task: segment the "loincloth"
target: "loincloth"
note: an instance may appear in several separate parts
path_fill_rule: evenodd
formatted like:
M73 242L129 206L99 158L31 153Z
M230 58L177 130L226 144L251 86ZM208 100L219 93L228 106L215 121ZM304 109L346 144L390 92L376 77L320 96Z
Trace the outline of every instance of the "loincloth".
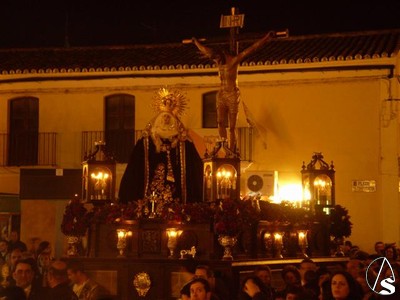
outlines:
M216 105L217 109L221 108L230 110L229 111L229 113L238 113L239 107L240 97L240 93L238 88L235 89L230 91L221 90L218 92Z

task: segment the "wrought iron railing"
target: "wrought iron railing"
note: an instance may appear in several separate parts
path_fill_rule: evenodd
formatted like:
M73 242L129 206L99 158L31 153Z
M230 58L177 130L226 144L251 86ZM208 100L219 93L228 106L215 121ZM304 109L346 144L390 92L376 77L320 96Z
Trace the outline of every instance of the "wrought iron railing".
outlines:
M82 162L91 153L95 150L95 142L101 141L105 141L107 150L110 151L119 163L127 163L131 152L138 139L142 136L143 130L128 131L122 131L110 132L107 136L104 131L86 131L82 132L82 139L81 154ZM253 157L253 131L251 127L240 127L238 130L238 148L241 160L252 161ZM203 140L209 154L214 147L216 142L219 138L218 135L208 135L203 137Z
M30 143L25 141L33 139L24 139L24 143L13 143L13 150L14 152L10 161L10 137L8 133L0 133L0 166L8 166L47 165L55 166L57 163L56 148L57 150L57 133L53 132L41 132L35 135L35 142ZM107 146L115 155L118 162L123 163L128 162L129 156L133 147L137 141L143 134L143 130L132 130L116 133L110 133L108 138L109 142ZM253 157L253 135L252 128L246 127L238 128L238 148L242 160L252 161ZM95 149L94 142L107 140L103 131L83 131L82 136L81 157L83 162L85 156ZM211 152L218 138L217 135L204 136L204 142L208 152Z
M11 135L7 133L0 133L0 166L23 166L36 165L41 166L48 165L53 166L57 164L56 150L57 148L57 133L53 132L40 132L38 133L26 133L18 135Z
M119 130L117 131L112 131L108 132L100 131L86 131L82 132L82 138L81 153L82 161L86 159L89 154L94 152L95 148L95 142L102 141L106 141L106 149L113 155L117 162L122 163L127 163L132 150L137 140L142 136L143 130ZM100 159L97 156L96 159Z

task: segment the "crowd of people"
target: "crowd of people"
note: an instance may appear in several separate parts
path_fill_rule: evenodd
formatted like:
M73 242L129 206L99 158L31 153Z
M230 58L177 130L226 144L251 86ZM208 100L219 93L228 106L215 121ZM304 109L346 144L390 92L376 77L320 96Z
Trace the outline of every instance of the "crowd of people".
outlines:
M47 241L41 241L35 249L28 249L25 243L19 240L19 236L17 231L11 231L9 240L3 239L0 240L0 268L1 272L0 295L0 300L103 300L112 299L107 290L99 284L91 279L85 271L82 264L71 260L55 259L52 254L52 245Z
M250 274L243 278L240 286L238 295L229 295L229 290L223 282L218 283L218 278L213 277L213 272L206 266L198 266L193 277L181 290L181 300L225 300L229 299L246 300L381 300L400 299L400 263L397 259L398 250L394 244L375 243L375 253L369 254L355 246L348 240L334 255L350 257L345 264L339 264L332 266L319 265L310 258L306 258L297 266L288 264L283 267L280 273L282 285L274 286L273 273L267 265L259 266ZM390 285L381 284L382 280L387 281ZM382 258L386 258L387 264L382 262Z
M381 300L400 299L400 263L398 259L399 251L395 244L386 244L382 242L375 242L375 253L368 253L352 245L351 241L347 241L332 255L349 257L345 264L330 265L318 264L310 258L303 259L299 265L286 264L280 271L279 285L276 280L277 270L272 271L267 265L260 265L242 279L239 287L234 287L221 276L217 276L208 265L197 265L189 281L183 285L180 291L180 300L364 300ZM12 231L8 240L0 239L0 269L1 273L0 290L0 300L101 300L114 299L105 288L90 278L84 268L83 264L75 260L55 259L52 255L52 245L47 241L41 241L35 249L28 249L25 243L19 240L18 232Z

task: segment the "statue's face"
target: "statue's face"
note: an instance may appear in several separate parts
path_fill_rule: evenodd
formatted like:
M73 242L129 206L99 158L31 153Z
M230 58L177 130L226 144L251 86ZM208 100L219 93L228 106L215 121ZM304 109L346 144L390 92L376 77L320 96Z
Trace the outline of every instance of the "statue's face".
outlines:
M152 130L159 136L162 138L170 138L177 135L179 133L178 130L178 120L171 113L167 112L161 112L156 118L154 122Z

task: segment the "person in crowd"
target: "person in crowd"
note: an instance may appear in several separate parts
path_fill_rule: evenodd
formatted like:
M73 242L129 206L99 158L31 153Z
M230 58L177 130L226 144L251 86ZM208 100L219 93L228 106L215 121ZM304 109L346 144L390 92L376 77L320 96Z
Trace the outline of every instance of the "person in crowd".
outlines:
M2 265L6 263L8 263L9 259L9 245L7 240L3 239L1 239L0 242L0 265Z
M311 295L309 296L313 298L317 298L319 294L320 290L318 282L318 275L316 271L312 270L309 270L304 273L304 281L303 288L306 293L307 291L307 295Z
M358 281L359 276L360 277L365 277L365 273L366 271L364 263L361 259L357 258L350 258L346 265L346 272L350 274L353 278L355 281L354 288L356 288L360 294L363 294L363 290L361 285ZM365 257L361 257L359 258L363 258Z
M359 250L354 253L354 255L350 258L354 258L360 260L365 266L365 263L367 260L369 256L369 253L366 252L362 250Z
M355 279L360 276L363 276L364 266L363 262L361 260L354 258L350 258L346 265L346 271L351 274L351 276Z
M350 253L353 247L353 245L351 241L350 240L346 240L344 243L343 250L345 256L350 256Z
M333 257L344 257L344 253L341 245L338 246L334 241L331 241L329 245L330 256Z
M367 281L365 276L359 276L356 280L360 285L362 288L363 296L363 300L378 300L379 298L377 294L373 291L371 289L368 285ZM373 282L375 281L371 281L369 282Z
M47 276L48 270L50 266L52 259L50 256L50 254L46 252L42 252L37 258L36 263L37 261L38 277L40 278L41 284L44 287L48 286L47 285Z
M10 233L9 240L9 247L10 251L16 248L20 248L22 252L26 252L27 251L27 247L25 243L20 240L20 237L18 231L14 230L13 229Z
M266 287L259 277L258 277L254 275L250 275L243 280L240 288L238 300L262 300L269 299L268 297L267 299Z
M83 264L78 262L69 262L67 266L67 271L68 277L70 281L73 285L72 287L74 292L78 297L79 300L97 300L102 299L109 294L104 287L103 287L95 281L91 279L85 271Z
M32 253L32 254L35 258L37 250L40 242L41 242L41 239L38 237L33 237L29 239L29 243L27 244L28 248L28 252Z
M363 295L359 288L357 287L357 283L351 274L346 271L340 271L333 274L330 282L331 286L332 295L334 300L362 300Z
M10 253L9 265L11 273L12 272L14 272L16 263L18 260L22 259L22 255L23 253L21 249L19 248L14 248Z
M45 297L43 288L38 283L35 279L35 260L32 258L27 258L25 259L21 259L16 262L15 269L13 273L13 277L15 281L15 285L23 289L27 300L41 300Z
M51 256L52 252L52 248L50 242L48 241L41 241L38 246L35 255L35 257L38 258L42 253L47 254Z
M283 269L281 273L282 278L284 283L284 288L281 290L277 292L277 298L285 299L286 297L286 293L289 287L293 286L297 287L301 287L301 276L299 270L293 265L286 265Z
M229 299L230 297L230 293L225 283L221 278L217 277L215 277L215 275L212 269L207 265L197 265L195 271L194 276L206 279L209 282L211 290L211 299L217 298L220 299Z
M295 266L291 265L287 265L283 268L282 273L282 278L284 282L286 285L301 286L301 277L300 273Z
M391 263L395 263L397 259L397 250L395 246L395 244L389 244L385 246L384 251L384 257L386 257Z
M41 281L41 286L46 287L48 283L47 280L47 273L51 263L54 259L52 256L52 248L50 242L46 241L41 241L39 244L35 255L36 257L38 272L38 277L39 277Z
M316 263L311 259L310 258L306 258L302 260L299 267L299 271L301 276L301 284L304 285L305 283L304 276L307 271L317 271L318 268Z
M0 299L3 300L26 300L26 297L23 289L14 285L10 285L5 287L1 286L0 287Z
M320 266L316 272L317 276L318 286L321 287L322 283L328 281L329 283L331 275L331 271L325 266Z
M3 267L2 273L5 272L8 274L7 278L4 279L10 284L13 285L15 285L15 281L13 277L13 274L15 270L16 264L19 260L23 259L23 253L21 249L17 247L18 248L14 248L10 253L9 260L8 264L4 264ZM4 269L7 268L7 270Z
M187 282L189 283L183 284L185 285L181 288L180 293L180 300L190 300L190 285L191 281Z
M206 279L198 277L199 278L195 278L189 282L190 298L190 300L210 300L211 298L211 289L209 283Z
M271 270L268 266L264 265L262 266L258 266L254 271L254 275L261 279L261 280L264 284L266 288L266 290L267 300L271 300L275 299L276 290L272 285L272 275Z
M45 300L78 300L77 296L73 291L69 284L67 272L67 266L66 262L59 260L54 260L50 265L47 275L48 287L46 296Z
M318 300L331 300L332 298L332 293L331 288L330 277L329 280L325 281L323 281L320 285L320 292L318 296Z
M385 244L381 241L377 241L376 243L375 241L374 250L375 248L375 253L380 257L384 256L384 254Z
M295 286L290 286L287 290L285 300L318 300L318 298L316 294L315 294L309 290L304 289L303 287ZM306 271L309 272L314 272L312 271Z

